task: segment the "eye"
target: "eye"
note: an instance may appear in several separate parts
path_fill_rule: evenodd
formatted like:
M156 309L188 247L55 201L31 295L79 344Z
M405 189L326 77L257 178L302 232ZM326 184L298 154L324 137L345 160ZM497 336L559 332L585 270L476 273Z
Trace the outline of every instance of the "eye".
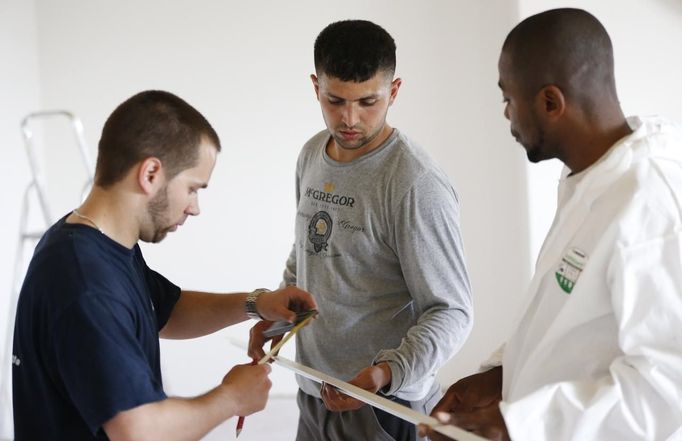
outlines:
M365 100L361 100L360 102L361 106L368 107L375 105L377 103L377 99L367 99Z
M328 100L329 104L334 105L338 105L342 103L343 102L342 100L329 98Z

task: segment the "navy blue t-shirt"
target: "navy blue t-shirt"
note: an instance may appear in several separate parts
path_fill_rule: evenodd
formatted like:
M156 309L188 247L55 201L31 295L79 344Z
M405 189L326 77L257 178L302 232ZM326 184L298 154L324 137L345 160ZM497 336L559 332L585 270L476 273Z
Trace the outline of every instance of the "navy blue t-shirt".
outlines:
M32 259L19 297L14 334L13 392L15 440L72 440L107 439L101 426L119 412L166 398L162 386L158 332L165 325L180 294L180 288L146 266L138 244L129 250L88 225L67 224L64 217L47 231L37 246Z

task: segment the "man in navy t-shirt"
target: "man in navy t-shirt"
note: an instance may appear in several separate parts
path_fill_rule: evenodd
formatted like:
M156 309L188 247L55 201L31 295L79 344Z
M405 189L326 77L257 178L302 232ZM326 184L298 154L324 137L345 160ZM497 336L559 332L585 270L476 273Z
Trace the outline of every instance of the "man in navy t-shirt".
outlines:
M192 106L168 92L148 91L135 95L119 106L106 121L99 146L95 185L85 202L50 228L37 245L20 294L14 335L13 384L15 435L16 440L155 439L198 439L227 418L251 414L264 408L270 386L268 366L235 366L224 378L221 384L202 396L191 398L168 398L162 388L158 338L195 338L250 318L295 320L295 313L288 309L290 301L311 309L316 305L310 294L291 286L271 293L266 290L227 295L184 291L148 267L136 242L159 242L189 217L199 214L197 192L208 184L220 147L219 138L206 119Z

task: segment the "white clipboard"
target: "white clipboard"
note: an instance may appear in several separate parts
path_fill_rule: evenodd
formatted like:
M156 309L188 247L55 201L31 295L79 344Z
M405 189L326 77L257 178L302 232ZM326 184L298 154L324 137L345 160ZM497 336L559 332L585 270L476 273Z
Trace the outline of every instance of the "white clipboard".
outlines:
M405 406L341 380L335 378L316 370L280 356L276 356L272 358L276 364L318 383L328 383L350 396L416 425L423 424L430 426L433 430L459 441L483 441L486 439L452 425L444 425L434 418L423 414Z
M416 425L423 424L430 426L433 430L458 441L487 441L486 439L453 425L446 425L441 423L435 418L428 416L376 394L370 392L351 384L328 375L309 367L303 365L279 355L274 355L275 351L271 351L262 359L271 358L275 364L285 368L313 381L320 383L327 383L335 387L344 393L367 404L380 409L397 417ZM247 348L246 343L231 337L227 337L232 344L243 349Z

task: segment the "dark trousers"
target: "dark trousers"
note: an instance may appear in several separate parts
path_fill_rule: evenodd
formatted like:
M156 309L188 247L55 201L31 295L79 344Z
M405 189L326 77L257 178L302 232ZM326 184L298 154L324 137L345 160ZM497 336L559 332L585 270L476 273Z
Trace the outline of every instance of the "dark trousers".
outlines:
M413 424L392 415L379 409L366 405L357 410L341 412L331 412L326 409L322 400L307 394L299 390L297 400L300 412L296 441L422 441L426 439L417 437L416 428ZM426 402L411 403L394 397L386 397L396 402L424 413L428 413ZM438 397L431 397L427 400L432 407L437 401Z

